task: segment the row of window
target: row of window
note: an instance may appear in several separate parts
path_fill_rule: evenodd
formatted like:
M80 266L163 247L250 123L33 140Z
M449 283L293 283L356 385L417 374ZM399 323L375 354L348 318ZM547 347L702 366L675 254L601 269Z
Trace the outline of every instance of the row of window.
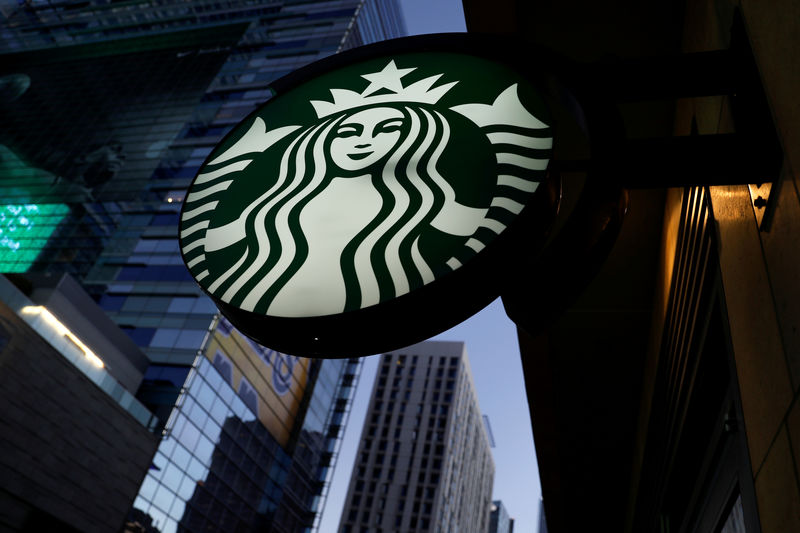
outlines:
M179 523L191 530L208 525L227 530L227 526L236 525L241 519L255 516L260 502L266 497L278 502L290 461L262 425L255 421L239 397L229 388L205 358L198 362L198 371L186 384L187 390L181 409L170 431L170 437L162 441L154 461L155 468L149 471L134 505L160 522L163 532L176 531Z

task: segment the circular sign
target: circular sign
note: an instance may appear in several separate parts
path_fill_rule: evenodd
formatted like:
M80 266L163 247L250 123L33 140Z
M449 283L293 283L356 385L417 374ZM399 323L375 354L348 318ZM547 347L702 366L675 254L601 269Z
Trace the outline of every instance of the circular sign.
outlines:
M487 304L498 292L487 288L492 251L503 249L503 237L532 202L546 177L554 139L544 102L526 75L512 65L445 47L431 51L431 38L410 38L354 50L323 60L271 85L275 95L231 131L207 158L186 194L180 221L180 244L184 260L195 279L237 328L269 347L298 355L343 357L383 351L421 340L457 323Z

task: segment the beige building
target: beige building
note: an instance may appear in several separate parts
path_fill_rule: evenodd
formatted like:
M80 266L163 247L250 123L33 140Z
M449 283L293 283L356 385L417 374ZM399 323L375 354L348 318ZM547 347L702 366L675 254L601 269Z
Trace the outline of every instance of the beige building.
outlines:
M480 411L464 343L427 341L382 356L370 402L339 528L340 533L380 533L415 531L481 533L488 531L494 473L489 441Z

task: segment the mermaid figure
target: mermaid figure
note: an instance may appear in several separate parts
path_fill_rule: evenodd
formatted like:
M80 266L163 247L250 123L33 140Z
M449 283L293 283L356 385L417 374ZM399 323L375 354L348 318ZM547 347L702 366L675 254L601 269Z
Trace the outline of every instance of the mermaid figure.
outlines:
M484 245L472 238L482 226L498 233L504 227L487 215L490 206L470 206L458 201L452 185L440 174L439 163L451 137L450 125L445 115L433 106L457 81L431 88L440 76L433 76L403 87L400 79L414 68L398 69L392 61L380 72L362 76L372 83L362 93L332 88L333 102L311 101L320 121L309 127L288 126L267 132L263 119L257 117L250 129L240 140L208 165L226 163L226 167L199 175L195 183L209 182L209 191L228 187L220 179L247 166L249 162L235 159L245 153L262 152L282 139L289 139L271 186L242 210L236 219L214 227L207 222L188 225L195 211L184 210L182 238L203 229L202 254L192 260L199 264L205 256L237 250L237 256L227 271L204 272L198 277L212 294L242 309L273 316L296 317L329 315L368 307L409 292L460 266L457 260L432 261L420 242L432 231L459 238L476 252ZM478 123L491 105L469 104L456 111ZM187 199L187 208L192 205L191 193Z

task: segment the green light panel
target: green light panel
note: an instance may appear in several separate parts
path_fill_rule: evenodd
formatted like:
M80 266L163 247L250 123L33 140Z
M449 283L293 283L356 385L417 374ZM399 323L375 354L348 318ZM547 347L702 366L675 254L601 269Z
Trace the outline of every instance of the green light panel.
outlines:
M27 271L37 258L59 224L69 212L69 207L64 204L27 204L25 205L0 205L0 272L4 273L21 272Z

